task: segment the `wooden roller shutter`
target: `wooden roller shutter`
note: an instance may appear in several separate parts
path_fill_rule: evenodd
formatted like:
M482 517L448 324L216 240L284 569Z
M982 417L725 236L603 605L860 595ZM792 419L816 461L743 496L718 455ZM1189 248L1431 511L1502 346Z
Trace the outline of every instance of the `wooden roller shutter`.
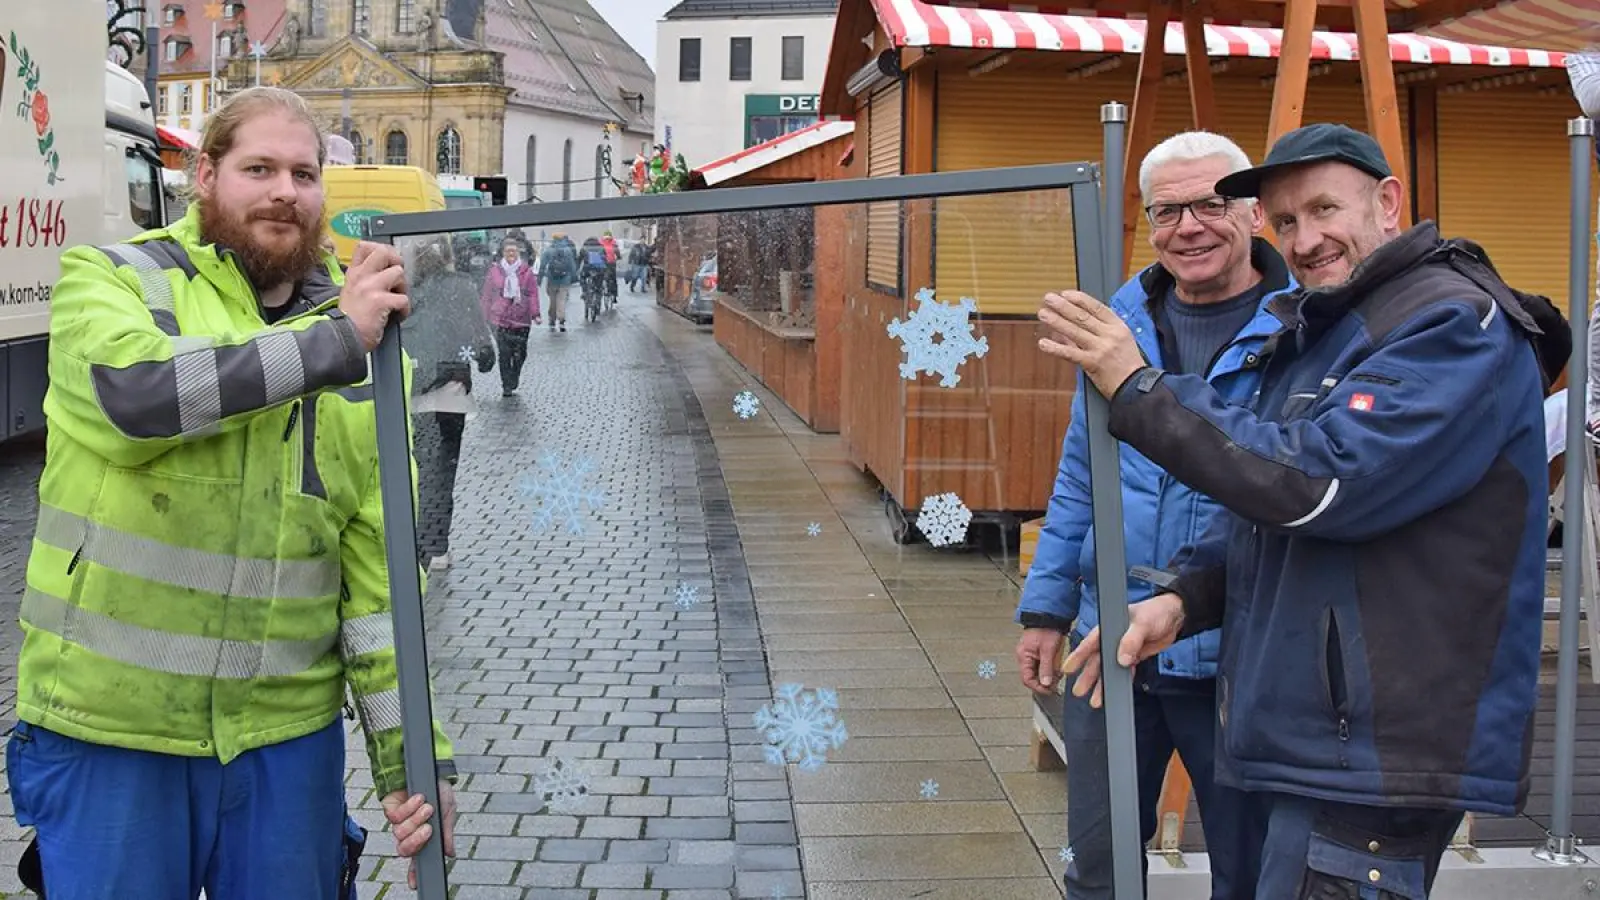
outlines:
M867 177L887 177L901 174L902 152L902 89L897 83L872 95L868 105L868 142ZM900 205L894 202L868 204L867 215L866 281L871 285L898 294L901 268L901 224Z
M1485 245L1502 277L1521 290L1545 295L1565 310L1568 301L1570 168L1566 120L1581 113L1567 90L1551 96L1526 90L1503 89L1474 92L1440 93L1438 100L1438 149L1440 228L1447 237L1468 237ZM1588 209L1596 208L1592 197Z

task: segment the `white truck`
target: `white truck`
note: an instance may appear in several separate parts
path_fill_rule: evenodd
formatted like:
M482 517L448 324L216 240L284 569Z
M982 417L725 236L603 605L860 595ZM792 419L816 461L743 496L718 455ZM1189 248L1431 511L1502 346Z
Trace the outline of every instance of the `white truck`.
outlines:
M47 384L47 348L51 292L59 274L59 256L72 245L114 243L166 221L153 110L143 84L107 59L108 35L104 0L56 0L52 2L10 2L0 20L0 442L43 428L42 402Z

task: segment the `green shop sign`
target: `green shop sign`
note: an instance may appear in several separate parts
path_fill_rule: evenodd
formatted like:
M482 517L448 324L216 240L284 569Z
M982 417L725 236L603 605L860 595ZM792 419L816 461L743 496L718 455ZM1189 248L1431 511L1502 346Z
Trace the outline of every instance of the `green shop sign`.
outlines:
M820 108L820 94L746 94L745 99L745 113L747 118L757 116L817 116Z
M352 239L363 239L362 222L370 217L387 214L383 210L371 209L352 209L340 212L332 216L329 223L332 230L341 236Z

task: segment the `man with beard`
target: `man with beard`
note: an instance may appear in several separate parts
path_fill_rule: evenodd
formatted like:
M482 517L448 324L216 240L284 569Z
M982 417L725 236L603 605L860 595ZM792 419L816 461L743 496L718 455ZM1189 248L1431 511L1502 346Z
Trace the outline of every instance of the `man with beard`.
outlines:
M1442 240L1431 221L1400 231L1404 191L1373 138L1343 126L1319 124L1285 134L1261 166L1223 177L1215 187L1221 196L1258 198L1301 288L1267 305L1282 325L1263 347L1261 385L1250 406L1231 406L1203 378L1147 365L1121 318L1077 291L1048 296L1040 317L1053 334L1040 347L1077 365L1111 401L1110 430L1115 437L1227 508L1201 540L1176 554L1174 576L1155 576L1163 592L1133 607L1117 661L1128 667L1198 630L1223 627L1218 680L1218 781L1258 793L1270 809L1255 897L1425 897L1465 810L1511 816L1525 803L1543 607L1547 478L1541 402L1545 382L1566 359L1551 311L1506 286L1476 244ZM1096 629L1066 660L1076 694L1099 702L1100 633Z
M324 141L304 100L287 90L243 90L208 119L193 179L198 197L180 222L115 246L74 248L64 255L51 319L48 453L22 608L16 727L6 750L16 820L36 828L36 858L51 900L122 898L331 898L347 896L344 729L340 714L347 687L359 710L374 780L402 856L414 856L432 833L432 809L406 785L367 354L378 344L388 317L409 312L404 270L394 248L362 243L347 274L322 250ZM442 838L450 853L454 794L441 784ZM434 724L442 777L454 777L450 743Z

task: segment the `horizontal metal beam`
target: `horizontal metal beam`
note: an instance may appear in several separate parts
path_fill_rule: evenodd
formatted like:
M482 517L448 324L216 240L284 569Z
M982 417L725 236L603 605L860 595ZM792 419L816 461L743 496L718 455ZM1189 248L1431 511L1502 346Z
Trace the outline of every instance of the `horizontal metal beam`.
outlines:
M1061 189L1092 181L1096 172L1095 163L1081 162L872 178L844 179L781 185L714 189L537 204L519 204L480 208L374 216L368 220L370 233L376 239L491 229L528 228L602 221L631 220L760 210Z

